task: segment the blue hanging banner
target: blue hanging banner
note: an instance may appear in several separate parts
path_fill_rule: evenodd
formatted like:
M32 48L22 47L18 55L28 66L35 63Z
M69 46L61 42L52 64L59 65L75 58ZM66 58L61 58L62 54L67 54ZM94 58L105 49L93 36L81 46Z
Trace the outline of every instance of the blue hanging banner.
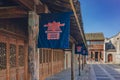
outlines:
M88 51L85 49L83 49L82 55L88 55Z
M39 30L38 44L38 48L50 48L61 49L65 49L69 48L69 43L70 27L70 18L71 12L65 12L63 13L44 13L40 15L40 20L39 24L40 22L39 27L40 25Z
M86 54L86 50L84 48L82 55L85 55Z
M75 54L82 54L83 45L81 44L79 44L75 46Z

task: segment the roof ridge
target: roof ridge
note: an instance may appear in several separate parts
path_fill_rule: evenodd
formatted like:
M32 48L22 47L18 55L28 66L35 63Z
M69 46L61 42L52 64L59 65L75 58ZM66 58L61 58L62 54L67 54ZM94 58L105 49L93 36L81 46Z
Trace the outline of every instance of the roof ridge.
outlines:
M104 34L102 32L99 32L95 33L87 33L85 34L86 38L86 40L104 40Z

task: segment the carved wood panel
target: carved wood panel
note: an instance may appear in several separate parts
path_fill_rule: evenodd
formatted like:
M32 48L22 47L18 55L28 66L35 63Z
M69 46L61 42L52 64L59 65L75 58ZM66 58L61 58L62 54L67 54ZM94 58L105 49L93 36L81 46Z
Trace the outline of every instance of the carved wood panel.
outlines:
M6 74L7 62L6 64L7 56L6 58L7 52L7 46L6 41L7 43L7 37L6 37L2 35L0 35L0 80L6 80ZM0 34L1 34L1 33L0 32Z
M20 37L10 35L5 33L1 33L0 31L0 80L9 80L7 79L12 80L24 80L24 74L25 70L24 72L25 68L24 70L25 64L25 51L24 51L25 49L24 44L24 40L19 38ZM7 66L8 65L10 66Z

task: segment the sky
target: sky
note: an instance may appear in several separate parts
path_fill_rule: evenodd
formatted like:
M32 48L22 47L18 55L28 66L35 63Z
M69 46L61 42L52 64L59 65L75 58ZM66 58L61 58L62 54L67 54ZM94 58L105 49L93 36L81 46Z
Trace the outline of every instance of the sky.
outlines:
M111 37L115 35L119 32L120 32L120 0L79 0L81 5L81 9L83 24L84 29L85 33L89 33L93 32L91 33L98 32L103 32L105 37L109 38L110 37Z

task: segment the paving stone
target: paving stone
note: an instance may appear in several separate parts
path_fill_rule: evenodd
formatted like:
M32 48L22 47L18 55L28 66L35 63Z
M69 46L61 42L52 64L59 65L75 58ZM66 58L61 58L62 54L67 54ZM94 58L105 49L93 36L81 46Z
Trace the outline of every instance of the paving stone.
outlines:
M94 72L95 73L94 76L92 75L91 74L89 71L90 71L90 68L86 68L82 71L81 69L81 76L78 76L78 68L75 69L75 80L120 80L120 74L116 71L113 69L116 67L109 68L111 67L106 66L106 64L96 64L92 65L93 70L92 68L92 73ZM66 70L65 70L57 74L46 79L47 80L71 80L71 73L70 69ZM103 70L104 68L105 70L106 71ZM101 66L98 66L99 65Z
M114 77L115 79L119 79L120 80L120 76L118 77Z
M97 80L112 80L109 78L97 78Z
M66 69L68 70L65 70L57 74L47 78L47 79L44 80L71 80L71 69ZM81 69L81 76L78 76L78 68L75 69L75 80L90 80L90 78L88 78L90 74L89 75L90 71L89 73L90 69L89 71L89 66L86 65L86 66L83 71Z
M106 75L96 75L96 77L109 77Z

